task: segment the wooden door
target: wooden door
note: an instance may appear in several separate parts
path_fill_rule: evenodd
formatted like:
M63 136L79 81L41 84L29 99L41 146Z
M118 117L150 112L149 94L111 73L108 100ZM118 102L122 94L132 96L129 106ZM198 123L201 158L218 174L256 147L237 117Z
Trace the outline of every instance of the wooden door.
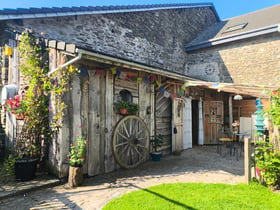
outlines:
M184 130L183 126L184 114L183 110L184 106L184 100L182 99L177 98L173 100L173 107L172 112L173 116L173 124L172 143L172 151L179 151L183 150L183 138Z
M159 134L163 135L163 144L161 148L159 148L159 151L162 151L164 155L165 154L170 154L171 152L172 132L172 125L171 127L172 119L172 102L170 98L166 98L163 94L158 91L156 91L155 100L155 135L159 135ZM172 92L173 85L166 83L162 83L161 86L165 88L166 91Z
M204 101L204 107L203 105L204 111L204 144L216 144L217 142L217 138L221 136L221 134L224 116L223 118L223 101Z

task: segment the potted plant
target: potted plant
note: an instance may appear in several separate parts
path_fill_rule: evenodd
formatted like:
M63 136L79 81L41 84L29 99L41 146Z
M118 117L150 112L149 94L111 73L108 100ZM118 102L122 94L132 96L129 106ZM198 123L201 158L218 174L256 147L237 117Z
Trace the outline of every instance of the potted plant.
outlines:
M14 163L15 176L16 180L24 181L28 181L34 179L35 177L36 172L37 168L37 164L39 160L41 151L40 150L40 146L35 144L36 143L28 133L29 132L24 132L19 136L17 137L15 147L15 165Z
M75 187L81 185L83 181L83 168L82 168L85 157L86 147L88 140L84 137L79 134L77 134L76 142L70 145L70 151L68 155L69 166L69 170L68 185L71 187Z
M24 121L20 124L21 130L15 141L15 156L16 160L15 167L16 178L24 181L32 179L35 177L35 172L38 165L41 169L45 169L45 163L48 157L47 148L52 137L53 131L51 130L49 118L49 91L51 87L50 83L50 79L47 74L48 72L48 52L44 47L43 40L38 40L30 33L27 31L21 34L18 49L20 60L19 64L20 72L25 82L22 86L25 86L24 91L24 95L15 97L6 107L9 111L9 107L16 113L24 113ZM26 173L30 171L30 175Z
M120 112L119 113L124 115L128 114L128 109L129 105L128 102L121 100L119 101L114 105L116 105L116 109Z
M152 158L153 161L160 161L160 160L162 156L162 152L159 152L158 149L159 148L162 146L163 142L163 137L160 133L159 135L153 136L150 137L150 143L152 147L152 152L150 154Z
M117 110L119 110L119 113L124 115L131 114L136 114L139 109L139 105L131 102L123 101L125 100L122 100L118 101L115 105Z

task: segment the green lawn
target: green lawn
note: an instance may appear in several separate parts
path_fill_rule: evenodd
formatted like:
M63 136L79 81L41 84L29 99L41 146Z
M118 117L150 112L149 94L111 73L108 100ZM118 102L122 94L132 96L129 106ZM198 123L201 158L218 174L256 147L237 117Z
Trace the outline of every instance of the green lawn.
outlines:
M108 203L103 209L106 210L127 210L131 209L135 210L152 209L156 210L169 209L167 210L176 209L182 209L229 210L239 210L243 209L262 210L280 210L280 194L271 192L266 188L260 185L253 183L249 185L241 184L236 185L218 184L188 183L176 183L174 184L164 184L136 191L126 194L119 198L117 198Z

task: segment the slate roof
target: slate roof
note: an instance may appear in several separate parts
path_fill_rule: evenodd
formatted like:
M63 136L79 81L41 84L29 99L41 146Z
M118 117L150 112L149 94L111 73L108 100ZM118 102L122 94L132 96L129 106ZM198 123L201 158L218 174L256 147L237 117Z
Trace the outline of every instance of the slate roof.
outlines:
M267 8L243 15L231 18L217 23L209 27L204 31L200 34L191 42L186 46L186 50L189 51L200 49L229 42L261 35L274 32L280 32L280 4L275 6Z
M218 19L220 19L212 3L182 3L180 4L162 4L140 5L114 6L92 6L70 7L65 7L57 8L59 7L45 8L31 8L25 9L21 8L15 9L6 9L0 10L0 20L19 19L35 18L50 17L66 16L77 15L100 14L112 13L131 12L147 11L172 9L185 8L210 7L212 9Z

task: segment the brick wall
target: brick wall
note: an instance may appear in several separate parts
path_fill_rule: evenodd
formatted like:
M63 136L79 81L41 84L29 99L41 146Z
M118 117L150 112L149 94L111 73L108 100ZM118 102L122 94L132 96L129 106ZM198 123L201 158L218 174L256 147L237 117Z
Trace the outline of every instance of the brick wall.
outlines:
M80 47L118 57L177 72L184 73L185 59L186 54L184 49L187 42L191 41L200 32L208 26L217 21L216 17L211 9L205 7L203 8L196 8L164 10L140 12L117 13L113 14L75 16L51 18L30 19L6 22L12 28L21 31L26 28L34 29L37 33L42 33L48 38L75 44Z
M243 83L250 84L280 86L280 38L279 33L268 35L252 39L229 43L226 45L208 48L194 53L190 53L187 58L187 63L185 67L186 74L199 78L213 81ZM211 72L207 67L207 64L212 65L213 67Z

